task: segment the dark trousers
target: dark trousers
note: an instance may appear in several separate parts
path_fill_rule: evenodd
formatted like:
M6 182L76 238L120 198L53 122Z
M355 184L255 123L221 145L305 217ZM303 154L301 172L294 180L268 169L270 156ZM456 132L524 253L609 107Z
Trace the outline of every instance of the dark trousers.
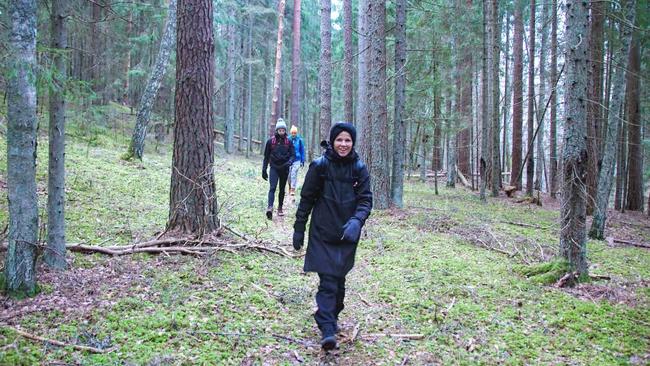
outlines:
M275 195L276 187L278 184L280 185L278 197L278 207L282 209L285 193L285 189L289 173L288 169L277 170L276 168L270 167L269 181L270 187L268 195L268 207L273 207Z
M316 296L316 300L318 308L314 316L320 330L326 335L334 335L339 314L344 308L345 286L345 277L340 277L329 275L319 273L320 282Z

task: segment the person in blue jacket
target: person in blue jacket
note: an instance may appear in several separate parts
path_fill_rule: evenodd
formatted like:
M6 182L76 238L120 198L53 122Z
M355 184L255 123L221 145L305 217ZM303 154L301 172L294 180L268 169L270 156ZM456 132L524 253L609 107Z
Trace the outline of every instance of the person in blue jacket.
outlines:
M294 146L295 154L295 158L290 169L289 189L291 197L295 195L295 191L297 187L298 177L299 172L301 167L304 167L305 156L305 152L304 145L302 138L298 134L298 130L297 126L293 125L290 131L290 139Z
M346 276L353 266L362 228L372 209L372 195L368 170L355 151L356 129L351 123L336 123L330 130L329 145L323 155L310 164L302 188L294 225L293 244L295 250L300 250L303 246L307 221L311 213L308 243L304 264L304 272L317 272L320 280L316 297L318 309L314 316L317 324L322 334L321 345L324 350L331 350L337 346L336 336L338 317L344 306Z

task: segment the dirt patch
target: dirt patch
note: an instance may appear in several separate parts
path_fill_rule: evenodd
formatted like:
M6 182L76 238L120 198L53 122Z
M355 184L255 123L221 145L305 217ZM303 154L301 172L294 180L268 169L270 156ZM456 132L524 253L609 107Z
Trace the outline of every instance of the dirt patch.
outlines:
M602 301L606 301L615 304L623 304L632 307L636 306L640 302L635 292L640 288L648 288L650 285L650 281L646 280L641 281L617 284L614 283L605 285L601 284L581 284L572 288L566 288L563 290L572 295L585 301L591 301L595 302Z
M35 313L44 314L49 311L56 310L60 312L55 321L64 323L82 318L88 318L92 316L93 311L110 308L120 299L126 296L131 296L135 288L139 288L138 292L147 292L151 280L143 274L143 270L157 264L153 260L145 265L141 262L125 256L99 260L88 268L72 267L65 271L54 270L43 264L39 265L36 271L38 275L37 281L42 290L36 297L19 300L12 299L0 294L0 321L9 324L17 324L24 316Z

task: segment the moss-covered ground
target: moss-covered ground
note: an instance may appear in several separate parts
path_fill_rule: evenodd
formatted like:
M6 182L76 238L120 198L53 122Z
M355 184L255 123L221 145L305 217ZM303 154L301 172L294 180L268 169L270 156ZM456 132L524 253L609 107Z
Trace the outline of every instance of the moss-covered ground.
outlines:
M341 348L327 355L318 348L318 333L312 317L317 276L302 273L302 260L254 251L219 252L206 258L143 255L115 258L98 255L70 254L70 271L60 274L39 266L41 293L33 299L16 301L0 296L0 364L15 365L49 364L122 365L231 364L235 365L336 364L347 365L498 364L559 364L582 365L647 364L650 360L650 253L646 249L589 241L587 250L592 274L610 277L570 290L556 288L537 277L551 272L539 269L539 263L550 260L557 251L558 210L514 203L502 198L480 202L476 194L461 188L440 188L440 194L435 196L432 182L407 181L405 189L405 210L374 211L366 226L355 268L347 278L346 308L342 314ZM141 164L121 161L128 141L105 128L90 132L71 126L67 147L67 241L103 245L125 244L151 238L163 229L167 218L171 155L169 146L148 150ZM261 158L226 157L218 151L216 174L222 217L232 229L291 247L290 239L295 207L288 196L288 216L268 222L263 215L267 186L260 176ZM9 328L16 327L46 338L113 350L102 355L25 339ZM6 136L0 135L0 227L7 223L6 168ZM47 140L39 141L38 170L40 209L44 211L46 196ZM392 334L420 334L423 339L384 336ZM11 307L22 307L24 311L13 315ZM78 296L77 306L65 305ZM23 306L30 300L35 308Z

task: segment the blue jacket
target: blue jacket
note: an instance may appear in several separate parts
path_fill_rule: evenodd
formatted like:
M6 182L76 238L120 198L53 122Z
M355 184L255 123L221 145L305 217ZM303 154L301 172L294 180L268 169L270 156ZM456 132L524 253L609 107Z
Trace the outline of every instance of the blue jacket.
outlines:
M290 135L290 140L291 140L294 146L295 153L295 157L294 161L300 161L303 165L305 161L305 155L304 144L302 139L298 134L295 138L291 136Z

